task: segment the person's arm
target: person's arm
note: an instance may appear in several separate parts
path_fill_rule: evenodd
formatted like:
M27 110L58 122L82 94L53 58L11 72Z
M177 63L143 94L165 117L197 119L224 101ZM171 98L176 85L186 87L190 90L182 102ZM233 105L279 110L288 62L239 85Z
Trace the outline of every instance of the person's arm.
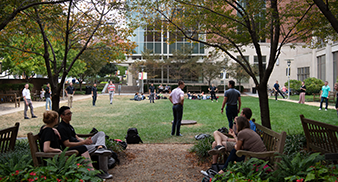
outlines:
M75 95L75 87L73 87L73 95Z
M173 104L172 97L170 94L169 99L172 104Z
M225 105L227 101L227 97L225 95L222 105L221 110L221 114L223 114L223 112Z
M62 143L67 147L73 147L83 145L89 145L93 143L91 139L91 137L86 138L88 139L83 139L78 137L76 138L80 139L79 142L71 142L68 140L66 140Z
M322 94L322 89L320 92L320 98Z
M148 92L150 96L150 88L148 91Z
M238 106L239 104L238 110L238 114L240 112L241 106L241 97L239 95L238 100Z
M234 148L236 149L234 150L241 150L242 149L243 141L239 140L236 140L236 143Z
M330 93L330 91L328 91L328 95L327 99L329 99Z
M43 151L47 153L56 153L63 152L59 149L57 149L50 147L50 143L52 142L48 141L45 141L43 147Z
M26 97L27 96L23 96L23 98L25 102L25 103L28 107L28 103Z
M93 88L91 91L92 97L94 96L93 92Z
M183 107L184 100L184 95L180 97L180 103Z
M65 90L66 95L68 98L68 94L67 90L68 86Z

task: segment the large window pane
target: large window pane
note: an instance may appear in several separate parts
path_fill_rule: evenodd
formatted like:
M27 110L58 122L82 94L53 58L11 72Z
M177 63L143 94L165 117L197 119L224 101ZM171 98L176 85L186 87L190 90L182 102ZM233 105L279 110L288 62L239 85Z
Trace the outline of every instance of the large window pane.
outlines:
M200 54L204 54L205 53L204 48L204 44L203 43L199 43L200 45Z
M153 43L146 43L146 49L150 50L152 53L154 52L153 47Z
M155 53L157 54L161 54L161 43L155 43Z
M198 54L199 53L198 50L198 43L194 43L192 44L193 48L192 53L194 54Z
M164 43L163 46L163 54L167 54L167 43Z
M176 43L173 43L169 45L169 54L172 54L176 49Z

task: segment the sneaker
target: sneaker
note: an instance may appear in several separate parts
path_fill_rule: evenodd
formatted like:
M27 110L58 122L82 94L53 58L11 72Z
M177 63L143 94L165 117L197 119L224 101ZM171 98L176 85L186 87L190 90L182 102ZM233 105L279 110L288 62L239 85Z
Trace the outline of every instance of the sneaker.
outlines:
M225 151L225 147L221 145L217 145L214 149L208 151L209 154L212 155L216 155L221 153Z
M104 171L96 176L100 177L102 179L109 179L113 177L112 175Z
M24 119L31 119L28 117L24 117Z
M33 117L32 115L32 118L36 118L38 117L34 115Z
M322 110L320 107L319 110Z
M113 153L109 150L107 150L103 148L100 148L96 150L93 154L94 155L100 155L109 156Z
M175 135L178 136L184 136L181 134L177 134L179 135Z
M327 109L324 110L327 111Z

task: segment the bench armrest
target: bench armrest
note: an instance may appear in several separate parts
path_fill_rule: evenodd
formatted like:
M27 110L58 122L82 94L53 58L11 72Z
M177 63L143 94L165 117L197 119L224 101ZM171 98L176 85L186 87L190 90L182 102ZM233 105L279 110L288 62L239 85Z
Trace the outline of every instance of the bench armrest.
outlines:
M238 150L236 153L237 156L240 157L243 155L246 155L244 156L248 157L263 158L275 156L279 155L278 152L274 151L258 152L254 152L242 150Z
M36 157L41 157L52 158L56 155L60 155L62 153L49 153L41 152L37 152L35 153ZM68 150L70 151L66 151L65 155L68 156L74 155L72 154L78 155L78 151L76 150Z

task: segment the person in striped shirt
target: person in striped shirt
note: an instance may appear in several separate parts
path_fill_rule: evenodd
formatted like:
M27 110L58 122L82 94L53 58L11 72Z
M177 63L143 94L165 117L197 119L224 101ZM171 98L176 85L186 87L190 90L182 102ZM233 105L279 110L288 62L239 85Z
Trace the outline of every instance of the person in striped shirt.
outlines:
M110 104L112 104L114 94L115 90L115 86L112 81L110 81L108 87L109 96L110 100Z

